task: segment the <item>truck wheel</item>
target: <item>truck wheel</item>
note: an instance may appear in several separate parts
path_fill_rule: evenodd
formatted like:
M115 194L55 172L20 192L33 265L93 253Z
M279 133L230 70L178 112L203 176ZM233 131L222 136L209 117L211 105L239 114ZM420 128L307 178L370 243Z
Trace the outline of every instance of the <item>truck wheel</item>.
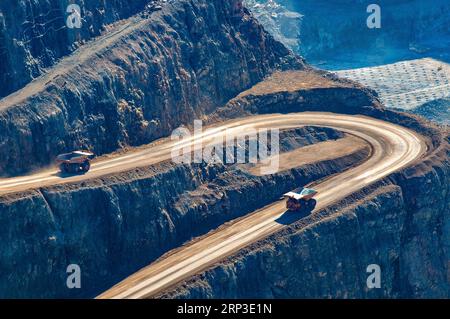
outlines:
M304 212L306 209L307 211L307 206L308 204L306 200L305 199L301 199L297 202L299 202L299 211Z
M317 201L314 199L310 199L308 202L308 208L309 212L312 212L315 208L317 204Z
M65 173L69 173L70 171L70 164L64 163L60 165L60 168L61 172Z
M71 165L70 163L70 168L69 172L72 174L74 174L78 173L80 169L80 165L76 163L72 163Z
M90 169L90 162L88 161L84 161L86 162L83 162L81 167L83 172L88 172Z

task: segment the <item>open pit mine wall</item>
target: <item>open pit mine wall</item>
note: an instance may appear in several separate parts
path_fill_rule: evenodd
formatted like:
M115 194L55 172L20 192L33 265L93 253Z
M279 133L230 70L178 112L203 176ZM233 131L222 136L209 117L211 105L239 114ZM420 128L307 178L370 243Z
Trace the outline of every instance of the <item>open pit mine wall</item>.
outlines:
M128 17L142 9L149 0L118 1L100 0L71 1L67 0L1 0L0 5L0 98L22 87L42 73L44 68L52 66L60 58L72 52L85 41L99 35L107 25ZM79 4L82 19L80 28L68 28L66 22L69 15L66 11L69 4Z
M168 163L76 184L57 186L0 197L0 242L6 243L0 246L0 298L20 297L94 297L171 249L196 236L202 235L228 221L240 217L276 200L284 193L307 183L341 171L367 158L369 150L365 149L336 160L329 160L266 176L253 176L236 166L194 164L190 165L175 165ZM305 145L342 137L341 133L328 129L318 129L304 128L280 134L283 150L287 151ZM78 264L81 269L81 289L68 289L66 285L67 274L66 269L69 264Z
M163 10L153 13L147 23L114 43L110 47L75 65L49 84L45 91L14 106L0 111L0 175L17 174L51 163L57 154L65 151L82 148L91 150L98 154L108 153L124 145L139 145L169 134L182 123L189 123L216 108L262 79L274 70L290 68L299 69L304 67L303 61L270 36L253 17L245 14L236 16L232 2L217 0L180 0L164 6Z
M450 294L450 205L450 157L449 132L425 122L417 117L378 108L360 108L359 113L390 121L413 129L429 138L429 150L426 156L411 167L396 173L323 211L316 216L310 216L261 242L254 244L223 262L161 294L161 298L274 298L437 298L448 298ZM233 101L234 109L268 112L305 109L326 110L327 104L317 104L313 107L306 98L313 93L300 91L293 93L282 93L259 96L251 96ZM369 275L366 271L369 264L378 264L381 268L381 289L368 289L366 282ZM342 110L352 113L357 110L348 106ZM323 92L322 97L333 95L333 90Z
M445 44L439 42L450 37L450 20L448 16L450 5L448 0L435 0L431 2L422 0L383 0L379 1L361 0L342 0L338 1L318 0L307 0L303 1L293 0L276 0L290 9L303 15L300 24L300 53L308 60L317 60L342 54L346 55L350 52L388 52L393 49L390 54L395 54L395 48L411 49L411 56L415 53L425 53L432 47L441 49L445 54ZM368 13L367 9L370 4L376 4L380 6L381 20L381 28L370 29L367 25L367 20L373 11Z

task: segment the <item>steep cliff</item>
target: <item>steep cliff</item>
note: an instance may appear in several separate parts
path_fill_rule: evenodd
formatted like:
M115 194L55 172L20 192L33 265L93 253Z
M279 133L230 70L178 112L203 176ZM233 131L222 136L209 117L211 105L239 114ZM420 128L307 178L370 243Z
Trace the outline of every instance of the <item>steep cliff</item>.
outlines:
M149 0L117 1L91 0L76 2L72 2L65 0L2 0L0 6L0 98L22 87L44 72L44 68L54 65L58 59L72 52L86 41L98 35L105 29L107 25L119 20L126 18L142 9ZM71 13L66 10L71 3L75 3L81 7L81 28L68 28L66 24L67 19Z
M250 0L244 0L245 7L248 7L262 25L278 40L295 52L300 52L300 29L302 14L288 10L280 1Z
M98 154L108 153L125 145L143 144L162 136L170 135L171 131L182 123L187 123L213 110L275 70L289 68L304 68L303 61L270 36L251 15L244 14L236 16L229 1L182 0L165 4L163 10L153 13L149 18L132 18L124 34L107 39L78 52L68 62L59 64L51 71L58 74L47 83L31 83L43 87L29 97L28 87L16 94L23 94L23 99L15 97L13 105L6 99L0 102L0 175L20 173L50 163L58 153L68 150L86 148Z
M277 38L303 56L311 63L328 69L343 69L384 64L402 60L423 57L433 57L449 61L448 46L450 39L450 19L448 13L450 6L447 0L435 0L431 6L426 0L385 0L374 2L362 0L342 0L338 1L316 0L299 1L295 0L246 0L246 4L258 16L265 27L276 34ZM368 28L367 21L374 9L368 10L369 5L374 3L380 7L381 28ZM296 23L297 36L292 35L289 26ZM295 17L296 14L302 16L291 19L282 19L282 15ZM299 41L299 45L295 44L295 40Z

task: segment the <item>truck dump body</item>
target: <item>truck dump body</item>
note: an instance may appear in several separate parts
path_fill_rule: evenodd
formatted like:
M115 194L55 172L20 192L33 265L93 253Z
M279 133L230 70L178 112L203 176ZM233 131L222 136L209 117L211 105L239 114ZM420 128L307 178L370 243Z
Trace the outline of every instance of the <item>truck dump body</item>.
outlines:
M317 191L313 189L309 188L303 188L301 192L300 193L290 192L287 193L283 195L283 197L288 198L292 198L296 200L304 199L308 200L314 197L317 193Z
M56 159L57 163L62 163L66 162L73 163L79 163L83 162L87 159L91 159L92 158L94 154L89 152L79 151L75 151L73 152L59 155Z

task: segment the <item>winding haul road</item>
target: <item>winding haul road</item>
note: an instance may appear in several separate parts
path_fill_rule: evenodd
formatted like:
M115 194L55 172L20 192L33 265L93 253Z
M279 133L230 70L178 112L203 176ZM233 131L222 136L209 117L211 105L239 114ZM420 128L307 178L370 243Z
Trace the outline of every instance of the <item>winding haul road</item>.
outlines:
M176 141L165 140L155 145L112 158L101 159L92 165L91 171L85 175L61 178L56 170L50 170L24 177L0 179L0 194L26 190L51 185L85 180L142 166L146 166L171 159L171 153L173 149L191 146L195 149L201 147L221 136L232 134L237 137L248 134L249 130L262 129L287 129L310 125L333 128L357 136L371 145L372 151L370 157L362 164L334 176L315 186L319 193L316 198L318 203L313 214L331 204L392 173L409 165L424 154L427 148L422 137L409 129L390 123L366 117L325 113L306 112L302 113L259 115L231 121L204 131L201 135ZM285 211L285 202L277 202L224 227L189 245L181 247L154 263L131 276L98 297L100 298L148 298L201 271L242 248L279 230L285 226L276 221Z
M319 193L317 197L318 205L313 213L342 198L410 164L424 154L426 146L421 137L408 129L386 122L365 117L333 114L329 113L295 113L293 114L275 114L250 117L228 123L205 133L196 139L205 143L226 132L238 136L244 134L250 129L269 128L286 129L309 125L328 127L352 134L361 138L371 145L372 151L370 158L362 164L333 177L315 186ZM285 212L285 202L278 202L260 210L257 214L253 214L217 231L190 245L182 247L160 260L136 273L98 297L100 298L143 298L150 297L198 272L255 241L276 232L284 226L275 221ZM113 162L99 163L92 168L94 174L115 169L124 165L135 165L141 161L155 162L169 159L172 147L182 147L194 144L195 138L176 143L168 142L158 146L154 149L144 150L137 156L128 155L123 158L118 158Z
M333 203L390 174L409 165L426 152L426 144L421 136L405 128L386 122L365 117L324 113L305 112L303 113L259 115L219 124L201 135L178 142L167 139L153 145L110 158L101 158L94 162L90 172L84 175L62 178L57 169L50 169L26 176L0 179L0 195L58 184L77 182L170 160L173 149L189 146L197 148L199 143L206 145L220 136L231 134L237 137L245 135L251 130L264 128L271 129L287 129L310 125L328 127L352 134L366 141L373 149L367 161L358 166L334 176L315 186L319 193L316 198L318 203L314 213ZM101 298L146 298L154 296L166 289L194 274L199 272L248 245L277 231L285 226L276 221L285 211L285 202L277 202L263 208L256 213L233 222L190 244L171 252L161 259L131 276L98 297ZM73 67L90 59L94 54L106 49L118 39L152 22L148 20L132 17L108 34L82 47L74 54L22 89L0 100L0 111L21 103L27 97L39 94L51 83L56 81Z

